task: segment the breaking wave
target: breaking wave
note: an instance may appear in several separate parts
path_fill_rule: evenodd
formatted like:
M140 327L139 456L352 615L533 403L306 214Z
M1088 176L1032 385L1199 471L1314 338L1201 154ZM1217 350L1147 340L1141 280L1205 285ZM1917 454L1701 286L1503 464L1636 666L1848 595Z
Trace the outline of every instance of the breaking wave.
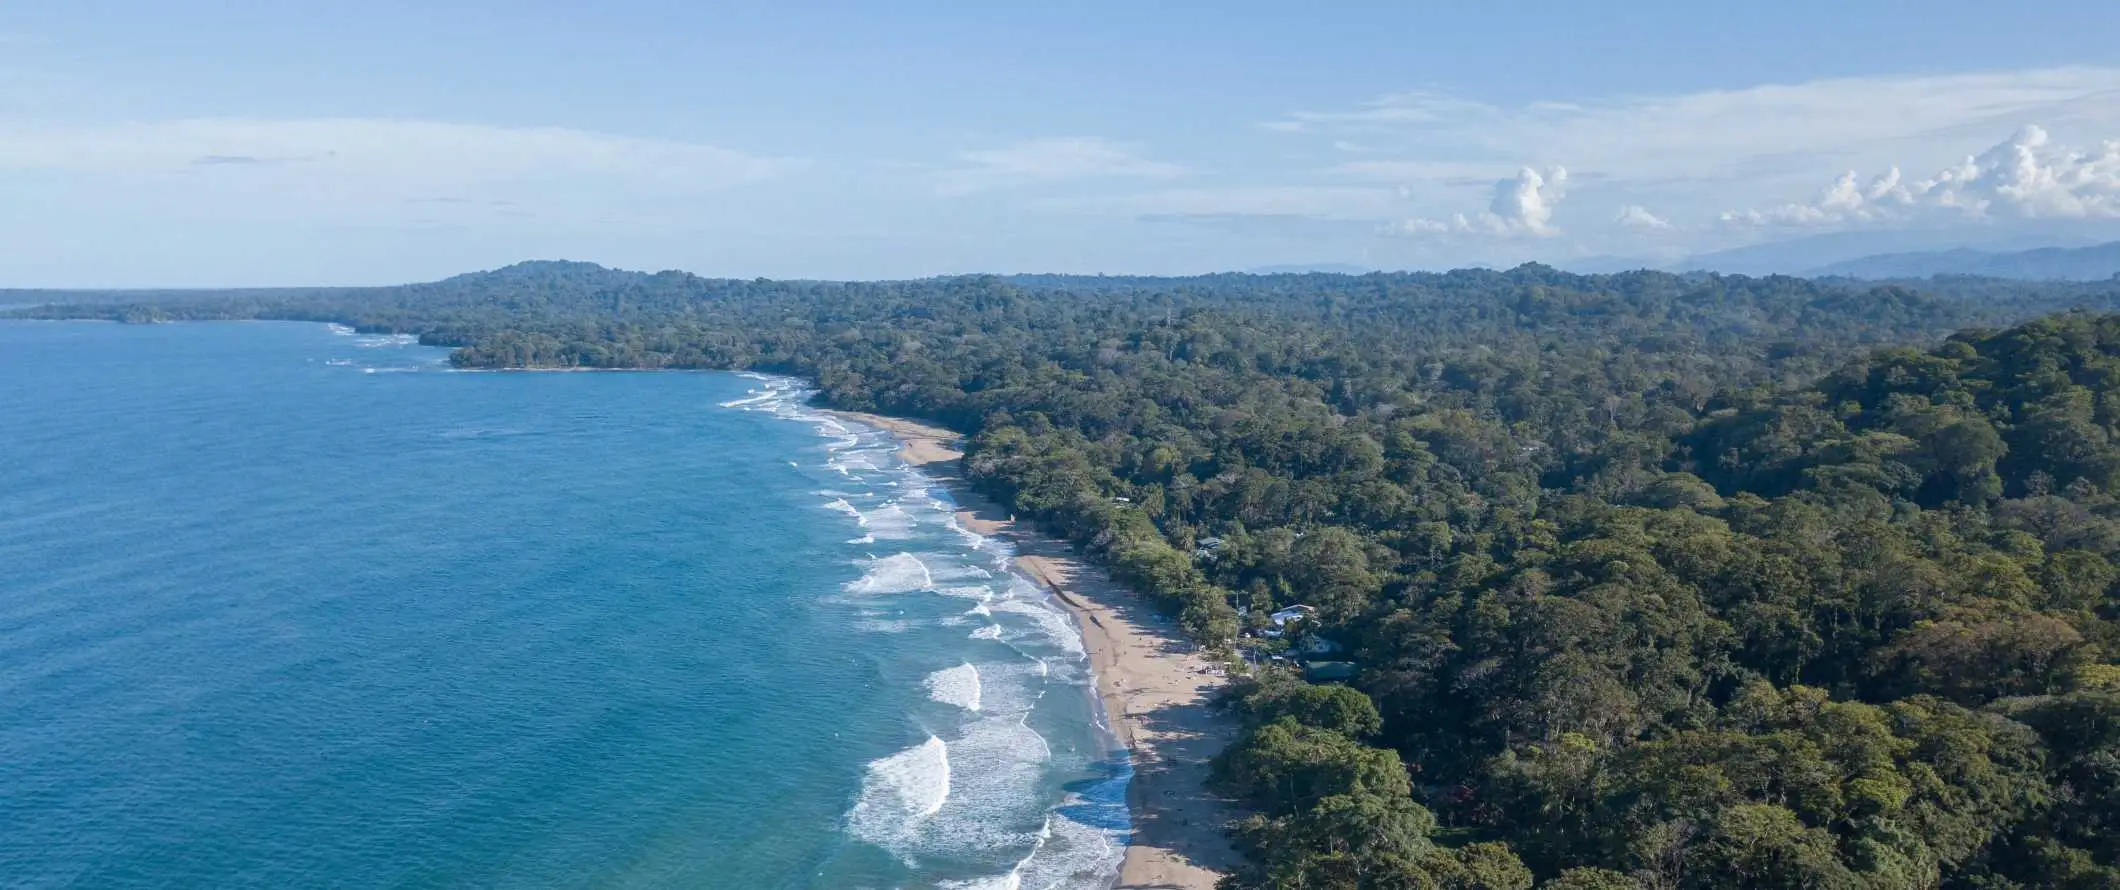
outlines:
M868 763L859 797L847 818L849 832L856 837L890 849L917 832L920 823L936 815L948 800L951 790L951 770L948 746L939 738L930 735L924 743Z
M1131 827L1124 805L1125 776L1110 780L1104 804L1086 804L1082 777L1096 771L1115 746L1098 718L1079 629L1039 586L1016 574L1008 542L974 533L955 517L955 506L934 480L897 458L898 444L886 434L806 407L811 391L786 378L753 376L756 387L721 406L808 424L817 432L819 459L793 462L817 483L822 505L845 521L850 549L885 542L898 552L849 553L854 569L835 597L820 591L821 608L846 609L855 628L881 634L864 654L885 667L880 695L911 693L905 717L927 740L868 763L844 817L848 839L883 849L919 877L900 884L975 890L1081 890L1111 886ZM895 654L939 650L962 663L935 671L929 655L921 672L891 680ZM889 690L891 681L914 687Z
M899 553L892 556L869 560L867 570L862 577L847 584L845 589L851 593L868 594L906 593L934 588L934 582L926 564L911 553Z
M957 667L949 668L931 674L925 681L931 698L939 702L954 705L973 712L981 711L982 686L979 672L975 666L968 662Z

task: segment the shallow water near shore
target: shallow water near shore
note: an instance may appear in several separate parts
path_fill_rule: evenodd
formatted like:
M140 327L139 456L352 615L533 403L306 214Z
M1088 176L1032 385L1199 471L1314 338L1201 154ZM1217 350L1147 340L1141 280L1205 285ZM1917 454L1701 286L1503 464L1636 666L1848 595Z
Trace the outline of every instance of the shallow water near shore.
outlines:
M1034 586L1009 572L1006 548L956 525L946 491L900 461L888 436L808 411L794 382L723 374L470 374L449 372L439 349L312 324L141 325L0 323L0 690L0 882L12 886L563 886L1072 888L1107 886L1124 847L1126 764L1101 726L1075 628Z

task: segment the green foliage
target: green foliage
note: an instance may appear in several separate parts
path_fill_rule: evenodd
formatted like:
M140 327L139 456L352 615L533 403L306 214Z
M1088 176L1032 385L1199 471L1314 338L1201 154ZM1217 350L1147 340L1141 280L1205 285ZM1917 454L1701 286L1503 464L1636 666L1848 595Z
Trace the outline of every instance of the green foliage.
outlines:
M1403 795L1358 794L1327 797L1306 810L1274 818L1254 816L1236 828L1236 843L1255 865L1250 874L1237 876L1228 887L1368 887L1387 882L1436 848L1429 838L1435 823L1429 812Z
M2120 283L2053 285L1942 278L1913 289L1707 275L1572 276L1542 267L1371 276L975 277L872 283L729 281L541 262L409 287L95 299L30 309L30 315L153 321L230 317L333 321L453 346L459 367L743 368L805 376L830 406L926 418L969 433L965 478L1018 514L1069 540L1169 610L1204 644L1268 654L1324 641L1359 668L1352 687L1305 685L1288 671L1266 671L1236 702L1247 728L1216 769L1260 813L1237 830L1252 863L1228 888L1490 888L1747 887L1979 888L2120 886L2120 317L2061 311L2120 309ZM1267 614L1300 603L1317 617L1268 640Z
M1219 757L1215 774L1228 790L1252 801L1268 814L1289 814L1303 812L1325 798L1344 795L1407 796L1410 790L1407 773L1395 751L1364 745L1338 732L1304 725L1289 716L1254 728Z
M1540 890L1641 890L1641 884L1626 875L1606 869L1594 868L1576 868L1564 871L1555 879L1539 884Z
M1284 672L1265 671L1254 685L1241 696L1241 706L1248 720L1255 725L1271 723L1287 718L1306 726L1335 732L1357 740L1372 738L1382 729L1382 721L1371 699L1355 689L1338 685L1318 685L1303 683Z

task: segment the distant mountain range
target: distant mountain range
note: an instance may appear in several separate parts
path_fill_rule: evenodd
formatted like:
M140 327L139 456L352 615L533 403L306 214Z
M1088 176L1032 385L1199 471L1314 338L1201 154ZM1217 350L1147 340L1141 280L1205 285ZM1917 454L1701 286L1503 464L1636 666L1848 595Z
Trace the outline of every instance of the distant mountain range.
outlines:
M2033 280L2105 280L2120 270L2120 220L2044 220L2003 227L1968 226L1840 231L1748 245L1682 257L1604 255L1555 260L1554 265L1577 274L1598 274L1641 269L1681 272L1701 271L1745 275L1838 276L1871 279L1961 275Z
M2120 241L2078 248L2046 248L2009 252L1997 252L1969 249L1879 254L1825 265L1805 272L1808 277L1834 276L1872 279L1895 278L1923 278L1939 275L1965 275L1998 278L2042 280L2103 280L2120 276Z

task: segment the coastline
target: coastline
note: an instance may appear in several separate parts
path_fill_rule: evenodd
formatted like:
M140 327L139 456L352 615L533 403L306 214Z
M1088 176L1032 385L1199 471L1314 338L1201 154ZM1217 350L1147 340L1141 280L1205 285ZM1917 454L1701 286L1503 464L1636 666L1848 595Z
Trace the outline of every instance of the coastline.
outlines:
M1212 890L1217 880L1240 862L1222 829L1234 815L1228 802L1207 791L1208 761L1236 737L1235 721L1209 707L1211 696L1228 681L1219 668L1201 656L1177 627L1136 594L1109 579L1101 569L1082 560L1069 545L1014 522L1009 514L970 488L960 471L957 433L913 421L864 413L827 410L828 414L884 430L900 442L900 459L929 473L950 490L959 507L957 518L969 531L1010 541L1015 550L1017 567L1053 595L1075 618L1091 661L1097 693L1112 732L1127 749L1134 769L1127 796L1134 830L1115 886L1121 890Z

